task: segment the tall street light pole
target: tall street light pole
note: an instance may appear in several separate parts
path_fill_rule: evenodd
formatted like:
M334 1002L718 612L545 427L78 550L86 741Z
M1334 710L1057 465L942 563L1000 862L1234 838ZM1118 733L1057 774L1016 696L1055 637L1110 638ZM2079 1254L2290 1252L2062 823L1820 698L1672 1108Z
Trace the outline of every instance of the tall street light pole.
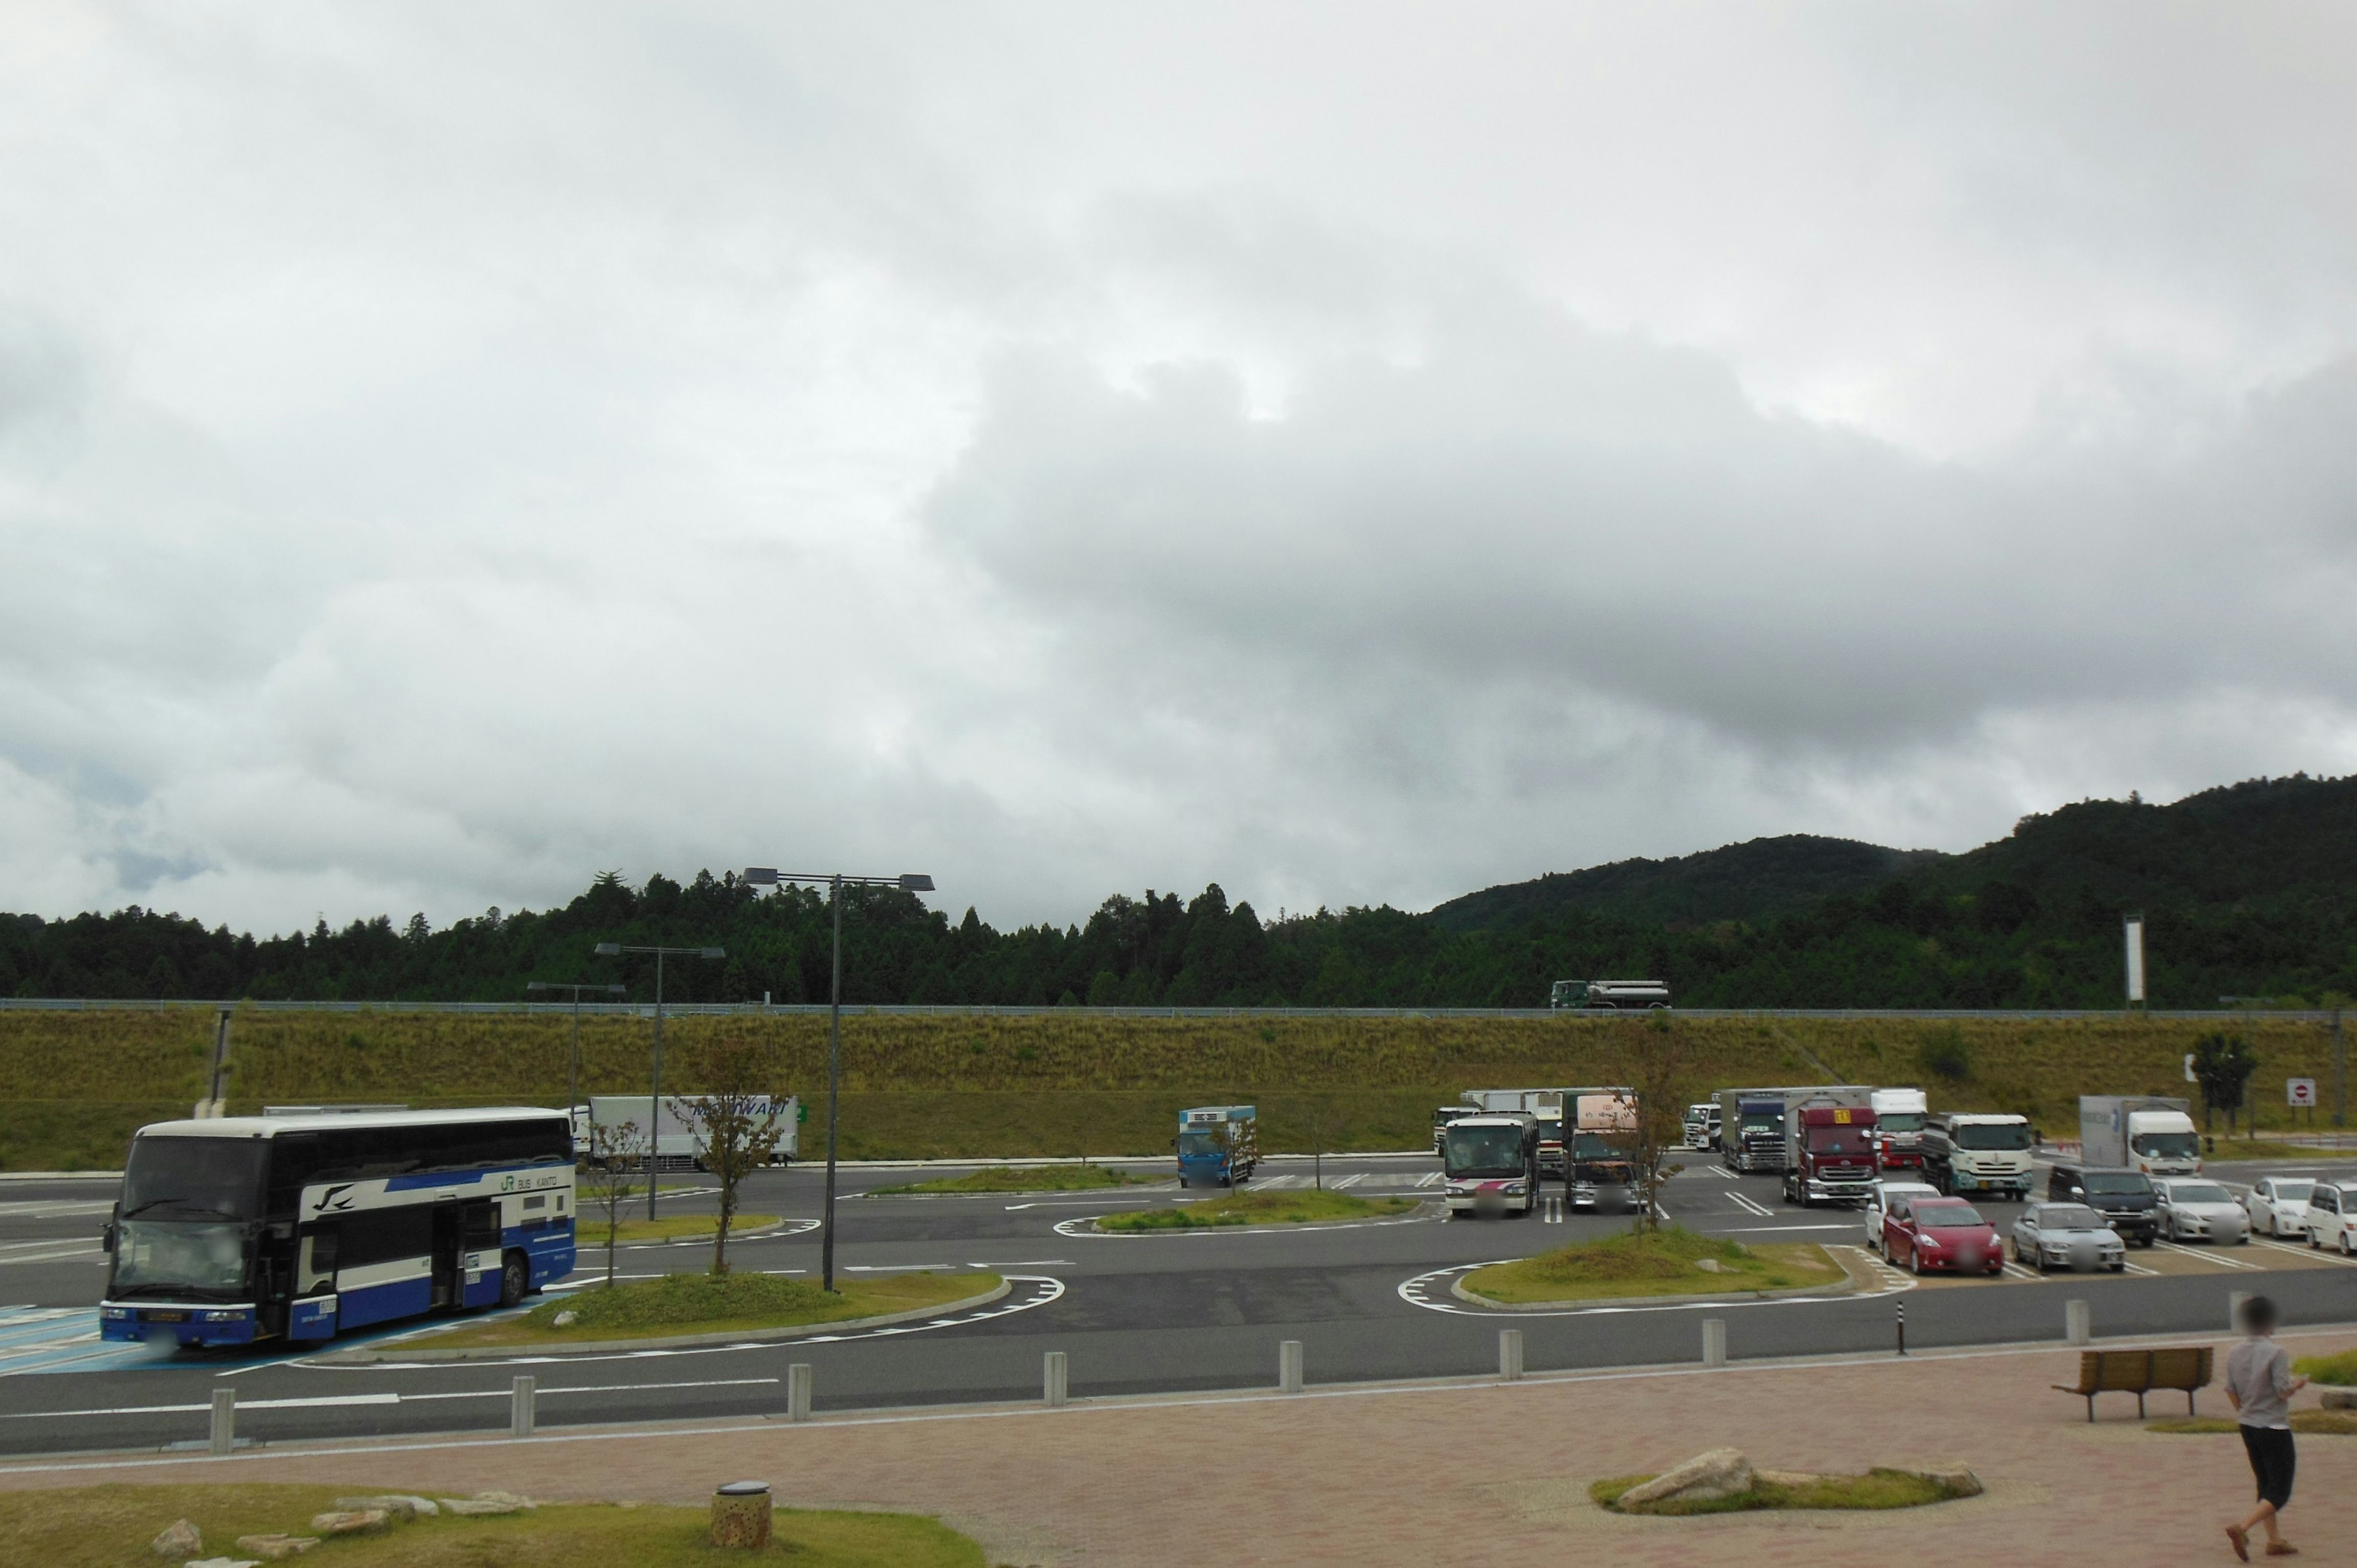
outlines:
M571 993L572 1020L567 1104L569 1117L578 1101L578 1081L580 1063L580 1004L583 993L592 992L619 996L626 993L626 987L619 984L594 984L531 981L526 987L528 993L560 991Z
M661 1101L661 1072L662 1058L664 960L669 956L698 957L707 960L720 960L726 956L724 948L713 947L640 946L605 942L597 944L594 950L597 956L616 957L626 953L652 954L657 958L654 1032L649 1139L649 1176L648 1219L655 1219L659 1173Z
M827 1154L823 1228L823 1290L834 1291L840 1057L843 894L845 886L882 886L911 893L934 891L932 877L922 874L904 874L890 877L782 872L771 867L748 867L741 880L755 886L791 883L828 886L833 908L833 952L830 1002L829 1069L827 1114Z

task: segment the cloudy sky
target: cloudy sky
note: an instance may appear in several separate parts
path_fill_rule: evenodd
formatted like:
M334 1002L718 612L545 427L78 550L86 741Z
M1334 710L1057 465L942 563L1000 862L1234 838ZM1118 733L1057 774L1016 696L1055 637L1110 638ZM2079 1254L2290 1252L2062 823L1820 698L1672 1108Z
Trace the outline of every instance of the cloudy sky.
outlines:
M2357 765L2357 11L2344 5L1150 5L39 4L0 8L0 908L56 914L134 901L267 931L422 908L436 921L568 897L591 875L764 863L935 875L943 904L1001 922L1079 918L1108 890L1222 885L1265 909L1437 898L1548 870L1798 830L1961 850L2061 800Z

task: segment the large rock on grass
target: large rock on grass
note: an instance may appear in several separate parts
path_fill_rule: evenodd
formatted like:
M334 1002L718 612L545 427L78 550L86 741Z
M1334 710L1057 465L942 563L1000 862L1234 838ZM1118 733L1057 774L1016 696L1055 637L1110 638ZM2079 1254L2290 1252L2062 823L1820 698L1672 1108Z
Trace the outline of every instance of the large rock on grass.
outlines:
M379 1495L367 1497L340 1498L335 1500L335 1508L345 1510L384 1509L395 1522L404 1522L420 1516L433 1516L440 1510L432 1499L412 1495Z
M2357 1389L2327 1389L2320 1395L2321 1406L2326 1409L2357 1410Z
M321 1538L278 1533L249 1534L238 1538L235 1544L238 1551L263 1561L276 1562L295 1557L318 1544Z
M193 1557L203 1552L201 1537L198 1527L189 1520L182 1517L167 1526L151 1542L151 1550L156 1556L178 1561Z
M441 1510L461 1516L481 1516L511 1514L534 1509L537 1505L530 1498L516 1494L499 1491L485 1491L471 1498L440 1498Z
M1752 1466L1743 1453L1732 1447L1709 1450L1622 1494L1615 1506L1625 1509L1670 1501L1709 1501L1736 1496L1750 1490L1758 1480Z
M387 1510L376 1508L326 1511L314 1516L310 1522L310 1528L323 1536L350 1535L378 1531L386 1528L393 1517Z

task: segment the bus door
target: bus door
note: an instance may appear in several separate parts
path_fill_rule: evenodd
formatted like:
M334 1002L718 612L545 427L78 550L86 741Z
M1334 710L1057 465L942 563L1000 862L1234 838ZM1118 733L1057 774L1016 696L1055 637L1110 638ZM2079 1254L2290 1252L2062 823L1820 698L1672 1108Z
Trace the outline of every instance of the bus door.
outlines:
M462 1305L464 1295L465 1208L468 1207L455 1201L444 1201L434 1207L431 1253L431 1302L436 1307Z

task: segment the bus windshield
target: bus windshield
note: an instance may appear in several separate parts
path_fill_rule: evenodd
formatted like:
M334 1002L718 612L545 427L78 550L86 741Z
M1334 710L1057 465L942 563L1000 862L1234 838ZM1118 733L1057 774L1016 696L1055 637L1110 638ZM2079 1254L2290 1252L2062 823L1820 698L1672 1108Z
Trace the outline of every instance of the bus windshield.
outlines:
M135 1139L126 1165L121 1214L123 1220L196 1219L244 1221L260 1216L267 1142L262 1139L197 1136L145 1136Z
M1954 1123L1953 1133L1955 1145L1967 1150L1988 1152L2026 1151L2032 1147L2029 1126L2022 1122L1987 1123Z
M245 1280L246 1246L245 1227L238 1223L213 1223L181 1220L126 1220L120 1225L109 1296L124 1297L146 1292L169 1295L189 1294L224 1299L241 1293Z
M1444 1136L1444 1161L1448 1176L1462 1177L1509 1177L1524 1173L1523 1133L1519 1126L1458 1126L1450 1127Z

